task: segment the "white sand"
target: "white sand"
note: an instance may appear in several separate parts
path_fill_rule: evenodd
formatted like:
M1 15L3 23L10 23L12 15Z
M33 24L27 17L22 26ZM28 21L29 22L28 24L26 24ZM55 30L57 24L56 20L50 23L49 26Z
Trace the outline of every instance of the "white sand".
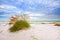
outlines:
M0 31L3 31L1 32L0 33L0 40L60 40L60 27L54 26L52 25L54 24L31 24L31 28L27 30L23 30L13 33L9 32L8 28L9 30L9 25L2 25L4 26L0 25Z

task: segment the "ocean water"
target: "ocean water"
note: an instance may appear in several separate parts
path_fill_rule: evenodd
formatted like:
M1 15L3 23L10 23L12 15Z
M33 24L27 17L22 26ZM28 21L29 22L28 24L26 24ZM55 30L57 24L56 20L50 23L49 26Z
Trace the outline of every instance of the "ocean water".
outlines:
M30 20L30 22L60 22L60 20Z
M9 21L0 21L0 24L7 23Z
M60 22L60 20L30 20L27 22ZM9 21L0 21L0 25L1 23L5 23Z

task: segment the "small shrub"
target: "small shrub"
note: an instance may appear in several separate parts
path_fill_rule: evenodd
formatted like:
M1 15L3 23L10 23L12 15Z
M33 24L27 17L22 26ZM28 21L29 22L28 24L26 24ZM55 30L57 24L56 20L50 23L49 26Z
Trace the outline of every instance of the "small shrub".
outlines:
M42 23L40 24L44 24L46 23Z
M60 26L60 24L58 23L53 24L56 26Z
M23 20L20 20L16 21L16 23L9 29L11 33L12 32L13 32L21 30L27 28L31 27L30 26L28 22Z

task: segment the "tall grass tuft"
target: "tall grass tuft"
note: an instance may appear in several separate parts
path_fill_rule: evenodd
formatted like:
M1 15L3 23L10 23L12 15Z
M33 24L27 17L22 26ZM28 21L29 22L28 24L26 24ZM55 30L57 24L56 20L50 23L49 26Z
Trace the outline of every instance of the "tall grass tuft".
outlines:
M21 20L17 20L19 21L16 21L14 25L9 29L11 33L12 32L15 32L20 30L25 29L30 27L30 25L27 21Z
M56 26L60 26L60 24L58 23L53 24Z

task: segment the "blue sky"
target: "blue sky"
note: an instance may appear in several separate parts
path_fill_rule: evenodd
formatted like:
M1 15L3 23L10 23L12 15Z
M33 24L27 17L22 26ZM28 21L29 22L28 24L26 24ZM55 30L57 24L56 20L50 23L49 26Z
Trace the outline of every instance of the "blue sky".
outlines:
M60 0L0 0L0 20L8 20L10 17L11 16L16 14L17 15L24 13L31 14L29 15L35 16L37 17L31 17L32 21L33 19L36 20L60 20Z

